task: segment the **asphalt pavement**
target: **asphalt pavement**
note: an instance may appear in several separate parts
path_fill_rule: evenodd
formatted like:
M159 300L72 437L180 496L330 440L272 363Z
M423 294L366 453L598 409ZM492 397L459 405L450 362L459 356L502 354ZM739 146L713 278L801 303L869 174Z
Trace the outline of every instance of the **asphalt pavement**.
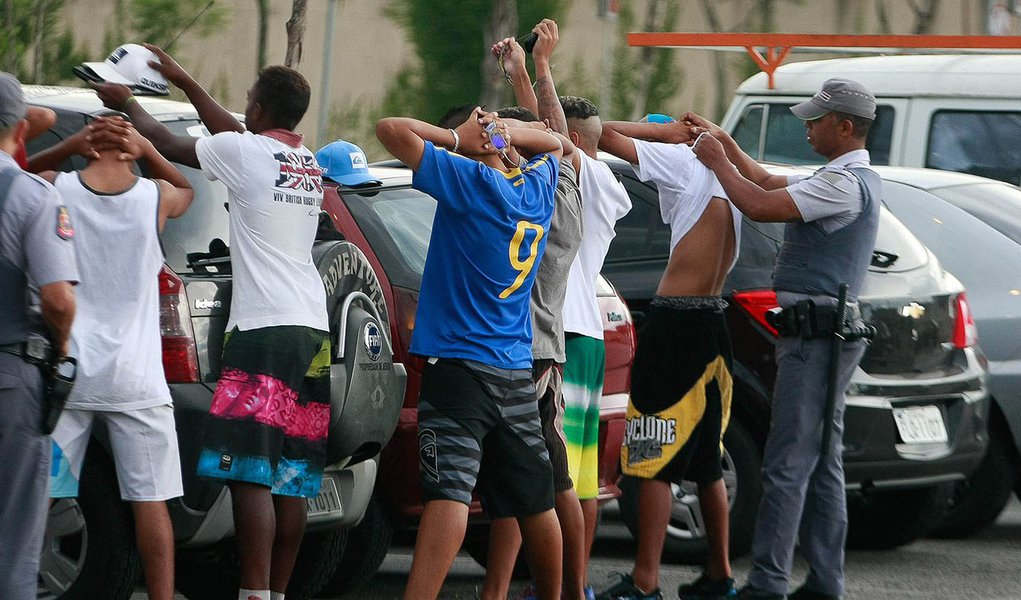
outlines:
M1021 503L1014 497L996 523L968 539L959 540L924 539L891 551L849 551L846 561L847 589L845 600L1021 600ZM606 507L595 546L589 572L590 582L598 588L602 582L610 582L613 572L627 572L630 568L634 547L631 537L622 523L615 518L615 506ZM391 600L400 598L412 559L411 536L405 535L394 545L375 579L360 591L343 597L370 600ZM443 588L441 599L474 599L476 588L481 588L485 572L463 551L457 558ZM668 600L675 598L677 585L694 579L698 574L698 567L664 564L661 571L661 586ZM748 572L751 562L745 557L733 561L735 576L742 583ZM799 561L795 566L794 585L805 577L805 564ZM516 581L512 586L512 597L528 582ZM146 594L140 592L132 596L132 600L147 600Z

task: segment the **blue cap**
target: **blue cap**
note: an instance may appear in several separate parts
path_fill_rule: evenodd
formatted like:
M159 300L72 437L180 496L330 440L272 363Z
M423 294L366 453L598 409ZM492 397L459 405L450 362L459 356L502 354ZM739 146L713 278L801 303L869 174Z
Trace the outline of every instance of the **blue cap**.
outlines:
M644 122L655 123L672 123L677 121L668 115L657 113L648 113L643 120Z
M380 185L381 181L373 177L368 170L366 158L362 150L357 146L349 142L339 139L328 144L315 153L315 157L323 171L323 176L346 186L353 187L372 185Z

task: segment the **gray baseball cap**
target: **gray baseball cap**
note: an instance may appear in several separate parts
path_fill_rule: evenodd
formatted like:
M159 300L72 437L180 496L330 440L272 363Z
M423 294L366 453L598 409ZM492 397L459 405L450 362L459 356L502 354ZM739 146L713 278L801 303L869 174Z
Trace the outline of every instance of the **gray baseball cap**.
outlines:
M832 111L840 112L872 120L875 116L876 103L873 94L864 86L858 82L846 79L833 78L824 82L822 89L809 100L790 107L791 112L800 119L808 121L817 119Z
M0 72L0 126L5 128L13 125L25 117L26 111L26 106L20 82L13 76L5 72Z

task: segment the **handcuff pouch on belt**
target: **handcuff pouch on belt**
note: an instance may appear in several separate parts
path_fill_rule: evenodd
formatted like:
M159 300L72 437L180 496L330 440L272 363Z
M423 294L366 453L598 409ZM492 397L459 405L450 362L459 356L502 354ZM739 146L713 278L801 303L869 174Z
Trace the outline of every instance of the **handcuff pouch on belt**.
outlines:
M851 315L845 315L844 323L837 323L838 311L836 307L816 305L813 301L806 299L786 308L774 308L766 312L766 320L778 333L782 337L790 337L817 338L828 337L836 333L845 339L871 339L875 334L875 328L858 318L847 318Z
M55 427L73 387L76 375L76 360L70 356L57 360L54 352L47 340L37 337L32 337L28 341L0 346L0 351L18 356L27 362L40 368L45 383L41 411L42 415L41 426L44 434L51 434Z
M783 337L790 337L799 336L805 338L827 337L833 333L836 319L836 309L832 307L818 306L811 300L801 300L787 308L774 308L766 313L767 322L776 329L779 335Z

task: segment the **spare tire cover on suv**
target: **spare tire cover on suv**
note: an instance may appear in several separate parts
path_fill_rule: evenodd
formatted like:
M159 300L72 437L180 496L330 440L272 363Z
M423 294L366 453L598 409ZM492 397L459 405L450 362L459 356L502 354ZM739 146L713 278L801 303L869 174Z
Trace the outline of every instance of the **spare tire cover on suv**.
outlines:
M331 368L331 412L326 463L331 464L350 457L349 465L375 456L389 440L395 428L403 400L407 374L402 364L394 363L386 305L377 277L370 263L359 248L347 241L316 242L311 254L325 285L333 356Z

